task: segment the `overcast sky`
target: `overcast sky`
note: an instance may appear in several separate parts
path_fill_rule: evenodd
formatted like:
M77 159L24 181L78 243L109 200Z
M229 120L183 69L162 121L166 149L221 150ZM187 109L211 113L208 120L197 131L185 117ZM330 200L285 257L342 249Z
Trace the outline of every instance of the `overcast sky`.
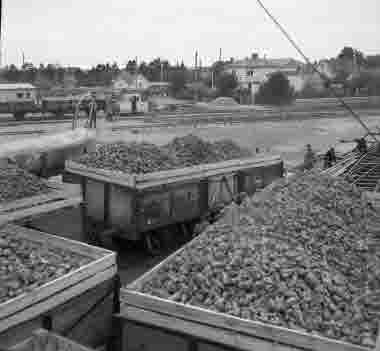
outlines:
M270 21L255 0L162 0L158 1L98 0L3 0L2 42L3 64L21 64L21 51L25 52L26 60L35 64L51 62L85 67L108 61L124 64L128 58L135 57L148 61L155 57L168 58L172 63L183 60L188 65L193 64L194 53L197 48L205 66L218 58L220 46L224 58L249 56L253 51L272 57L289 57L300 58L276 27ZM361 50L366 54L380 53L380 0L317 0L263 0L266 5L295 38L308 55L313 59L336 56L342 46L352 46Z

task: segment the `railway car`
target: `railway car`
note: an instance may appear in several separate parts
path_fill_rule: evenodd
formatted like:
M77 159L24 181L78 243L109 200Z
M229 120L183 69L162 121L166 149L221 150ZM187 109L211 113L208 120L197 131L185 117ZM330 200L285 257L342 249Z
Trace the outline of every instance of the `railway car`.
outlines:
M133 241L142 240L146 243L147 249L153 253L161 248L163 232L172 227L180 228L184 234L193 232L194 226L211 214L237 198L240 193L253 194L258 188L268 185L275 179L282 177L284 173L283 160L277 156L267 156L254 158L240 159L145 174L121 174L106 170L90 168L74 161L66 161L66 174L80 179L84 201L84 223L88 238L98 243L107 245L112 243L111 238L117 236Z
M22 120L27 113L32 113L38 111L37 102L37 88L29 83L9 83L5 84L0 84L0 113L12 114L16 120Z

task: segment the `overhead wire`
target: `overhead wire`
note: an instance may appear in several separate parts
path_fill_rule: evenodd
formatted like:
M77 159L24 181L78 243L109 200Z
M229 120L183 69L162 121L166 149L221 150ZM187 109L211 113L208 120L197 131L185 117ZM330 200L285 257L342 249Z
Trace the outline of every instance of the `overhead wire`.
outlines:
M368 136L369 134L373 138L376 143L378 140L373 132L370 131L370 130L360 117L344 100L344 99L339 96L335 90L331 85L331 80L326 77L310 60L305 54L300 47L291 36L287 31L279 22L263 3L262 0L256 0L260 6L265 12L268 16L280 30L292 45L303 58L307 64L309 64L316 73L325 81L329 83L328 88L333 94L336 99L340 102L343 107L347 109L350 113L361 125L366 131Z

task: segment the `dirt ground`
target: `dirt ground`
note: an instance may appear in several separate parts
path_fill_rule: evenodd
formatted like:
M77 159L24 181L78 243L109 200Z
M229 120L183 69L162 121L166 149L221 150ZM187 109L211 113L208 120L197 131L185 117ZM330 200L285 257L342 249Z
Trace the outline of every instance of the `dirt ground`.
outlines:
M306 144L310 143L315 151L320 152L324 151L330 146L335 146L338 151L349 151L355 145L338 143L340 139L351 139L365 135L365 131L356 120L350 117L344 118L328 118L304 120L278 121L234 124L230 125L201 125L197 127L189 126L180 126L160 128L154 128L132 131L123 131L111 132L105 129L99 133L99 140L105 142L120 140L129 141L142 141L163 144L175 137L191 133L209 140L214 140L228 138L232 139L241 145L253 151L259 148L260 152L268 152L280 154L288 165L293 165L302 161ZM363 121L371 128L380 126L379 116L363 117Z

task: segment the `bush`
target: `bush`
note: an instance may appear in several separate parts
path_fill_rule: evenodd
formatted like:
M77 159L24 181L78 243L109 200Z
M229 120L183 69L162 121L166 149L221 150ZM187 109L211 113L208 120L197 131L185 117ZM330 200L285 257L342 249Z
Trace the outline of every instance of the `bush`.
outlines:
M237 78L232 74L222 74L216 81L216 85L218 92L218 96L221 96L232 97L234 93L234 90L237 88L238 84Z
M255 96L256 103L260 104L275 105L279 105L290 104L293 100L295 96L294 90L286 76L280 72L274 72L269 78L266 82L261 85L258 91Z

